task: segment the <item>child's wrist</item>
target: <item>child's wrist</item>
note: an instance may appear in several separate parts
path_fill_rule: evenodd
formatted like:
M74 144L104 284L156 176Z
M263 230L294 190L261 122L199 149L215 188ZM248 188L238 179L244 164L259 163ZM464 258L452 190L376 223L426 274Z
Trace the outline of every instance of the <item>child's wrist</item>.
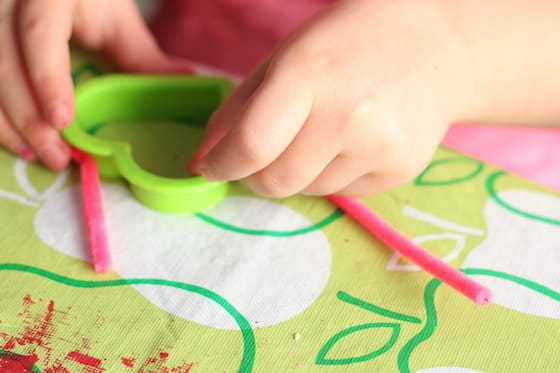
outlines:
M510 1L453 0L432 0L441 11L462 47L465 61L470 67L470 71L464 70L471 84L471 97L457 119L470 122L501 124L558 125L560 117L560 108L558 101L560 94L560 77L557 73L557 69L560 64L560 54L555 46L560 43L560 24L558 20L560 5L559 1L529 2L520 0Z
M433 2L440 11L450 36L450 50L454 51L456 68L456 73L462 77L461 82L455 91L449 93L455 95L459 98L460 102L457 110L452 118L454 122L464 121L468 121L479 114L481 110L481 105L485 100L478 90L479 84L476 83L480 78L480 72L476 57L480 52L475 51L477 43L473 43L472 37L466 34L464 26L465 18L461 8L462 1L433 0Z
M436 37L441 40L443 52L440 58L446 66L440 66L443 75L435 82L443 86L439 90L446 117L452 122L461 121L471 117L473 112L477 110L479 96L476 92L476 74L473 56L473 51L470 44L466 40L460 29L456 27L455 19L450 8L452 2L445 0L432 0L431 4L434 9L435 18L433 22L437 25L435 31L440 36Z

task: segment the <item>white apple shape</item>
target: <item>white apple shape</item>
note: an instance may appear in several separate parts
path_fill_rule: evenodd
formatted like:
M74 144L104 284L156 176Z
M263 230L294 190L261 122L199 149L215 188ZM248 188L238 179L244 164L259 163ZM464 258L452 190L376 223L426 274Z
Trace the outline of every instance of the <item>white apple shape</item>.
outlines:
M560 225L524 216L504 207L493 199L489 199L484 208L484 215L487 225L487 238L466 257L462 268L476 268L491 269L520 277L545 286L554 291L560 292L559 270L560 262ZM560 318L560 302L524 286L505 279L488 276L477 276L477 279L491 289L495 295L494 303L529 314L552 318ZM511 207L525 213L546 218L550 220L560 220L560 198L545 193L516 189L498 193L498 197Z
M124 278L156 278L192 284L212 291L227 299L256 328L282 322L302 312L316 300L326 285L331 271L331 247L325 235L319 230L287 237L258 236L239 233L212 225L193 215L178 215L159 213L139 204L125 187L115 184L103 183L102 188L106 218L114 270ZM61 190L49 197L39 209L34 224L38 236L50 247L72 257L89 261L90 257L83 224L79 186L75 185ZM313 224L297 212L281 204L253 197L228 197L205 214L233 225L256 230L294 230ZM169 287L141 285L134 287L155 305L178 316L205 325L226 329L236 329L237 325L226 312L215 303L202 296Z

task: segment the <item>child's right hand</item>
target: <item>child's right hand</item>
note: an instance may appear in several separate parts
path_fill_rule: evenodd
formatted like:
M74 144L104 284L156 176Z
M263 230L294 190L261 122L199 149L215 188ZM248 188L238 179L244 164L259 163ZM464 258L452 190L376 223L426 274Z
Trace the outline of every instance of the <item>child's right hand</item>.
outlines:
M272 197L284 197L298 193L321 195L336 193L356 196L374 194L411 180L427 166L448 126L451 122L535 124L560 126L560 47L560 2L556 0L533 2L522 0L485 1L481 0L440 0L420 1L398 0L341 0L302 26L281 43L256 71L237 88L209 120L205 137L190 163L190 169L212 180L239 180L257 193Z
M185 73L191 71L188 64L171 59L160 50L144 23L132 0L1 0L0 8L0 144L15 153L30 159L38 159L51 169L59 169L66 166L70 158L69 146L63 141L59 132L70 123L74 115L73 89L70 72L69 42L71 38L81 45L89 49L106 52L119 67L133 72Z

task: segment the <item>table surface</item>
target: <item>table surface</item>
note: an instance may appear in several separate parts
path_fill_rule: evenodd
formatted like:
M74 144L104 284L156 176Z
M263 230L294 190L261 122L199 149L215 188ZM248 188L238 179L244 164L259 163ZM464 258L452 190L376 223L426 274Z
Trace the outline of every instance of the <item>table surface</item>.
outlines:
M560 366L557 341L560 334L560 284L558 277L560 222L560 196L530 182L442 147L426 171L410 184L362 201L414 241L490 288L495 294L495 303L485 307L478 306L392 252L322 198L298 196L279 201L257 197L234 183L227 197L215 207L196 215L165 215L138 204L122 181L103 181L103 196L115 271L102 275L92 272L82 217L78 176L75 167L56 174L0 150L0 326L0 371L29 372L284 372L288 371L317 372L556 372ZM77 82L104 69L103 64L76 53L72 61Z

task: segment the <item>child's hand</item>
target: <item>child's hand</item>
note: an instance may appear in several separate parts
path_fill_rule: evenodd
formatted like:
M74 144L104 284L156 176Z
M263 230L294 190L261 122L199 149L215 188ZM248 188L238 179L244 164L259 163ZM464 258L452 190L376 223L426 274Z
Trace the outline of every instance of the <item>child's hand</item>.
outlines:
M189 70L188 65L171 60L160 51L143 22L132 0L0 0L0 144L15 153L30 159L39 159L47 166L54 169L60 169L68 163L70 155L68 146L61 138L59 131L70 123L74 114L73 89L70 74L70 64L68 43L71 37L84 47L107 52L117 65L127 70L141 72L185 72Z
M233 93L211 119L202 145L191 161L191 169L212 180L242 180L246 185L259 194L275 197L283 197L297 193L324 195L334 193L357 195L373 194L412 179L427 165L450 122L461 117L472 93L469 59L463 46L452 30L441 7L430 1L404 1L344 0L308 23L289 38Z

